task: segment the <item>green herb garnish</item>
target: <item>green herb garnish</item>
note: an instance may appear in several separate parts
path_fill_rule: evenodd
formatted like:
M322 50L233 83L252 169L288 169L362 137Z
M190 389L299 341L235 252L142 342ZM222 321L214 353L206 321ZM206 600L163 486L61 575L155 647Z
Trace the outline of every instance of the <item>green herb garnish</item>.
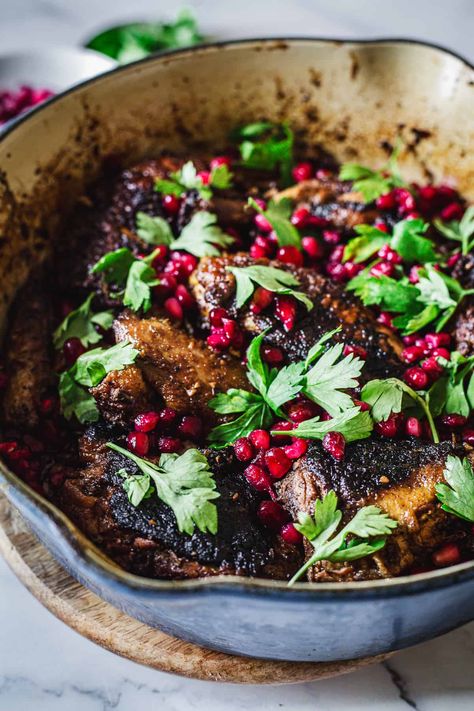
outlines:
M205 211L199 211L194 214L189 222L183 229L179 237L171 243L170 248L176 250L181 250L186 251L197 257L217 256L221 253L218 248L222 249L231 246L234 242L234 238L223 231L217 224L217 217L212 213Z
M283 198L277 202L270 200L265 211L263 210L253 198L248 198L248 205L264 216L272 227L277 237L279 246L294 246L301 250L301 237L296 227L291 223L290 218L292 210L291 207L291 201L287 198Z
M101 348L93 349L81 355L70 369L61 374L59 384L59 393L62 413L66 419L70 419L75 415L81 423L97 422L99 415L98 409L93 397L86 388L95 387L103 380L108 373L115 370L119 371L132 364L138 355L138 351L128 342L121 342L107 349Z
M131 503L137 507L145 497L149 497L156 491L158 498L170 507L175 515L179 531L192 536L196 527L202 532L216 533L218 528L217 507L211 502L221 496L216 490L216 483L206 458L198 449L188 449L182 454L161 454L158 464L146 460L111 442L107 442L108 447L134 462L141 472L141 476L129 474L123 469L118 472L124 479L123 486Z
M172 172L167 179L157 179L155 182L155 190L163 194L170 194L179 197L189 190L197 190L202 199L207 201L211 199L213 192L213 188L218 189L226 189L231 187L233 176L227 165L224 164L214 168L211 171L208 184L204 184L196 168L192 162L188 160L179 171Z
M439 231L447 238L461 243L462 255L468 255L474 248L474 242L471 238L474 234L474 206L470 206L465 212L461 220L459 221L454 220L448 223L445 223L439 219L434 219L434 224Z
M444 470L444 476L446 483L437 483L436 489L437 498L441 501L443 509L449 513L470 522L474 522L474 472L470 462L466 457L462 460L458 457L449 455L447 459L446 466Z
M397 145L394 149L389 159L384 167L380 171L375 171L367 167L354 163L346 163L341 166L339 176L340 180L349 181L353 181L353 187L354 191L360 192L366 202L372 202L380 196L387 193L396 187L405 186L398 172L397 160L401 145Z
M371 434L373 430L373 421L368 411L361 411L360 407L356 406L352 406L329 420L323 420L319 417L315 417L301 422L298 427L291 430L291 436L307 439L317 440L321 440L330 432L337 432L343 435L346 442L350 442L362 439L368 438ZM288 432L275 430L271 432L274 435L287 435Z
M78 338L85 347L99 342L102 337L95 327L99 327L107 331L111 326L114 318L112 311L93 312L91 307L94 294L90 294L81 306L69 313L53 334L53 339L54 347L58 350L62 347L65 341L71 338Z
M149 245L164 245L168 246L174 241L174 236L170 225L167 220L159 216L151 216L139 210L136 215L136 231L138 236Z
M314 549L314 553L298 571L289 582L290 586L296 582L302 575L318 561L343 562L348 562L371 555L384 547L387 537L398 524L379 508L373 505L362 507L348 523L337 532L342 519L342 511L337 508L338 500L334 491L330 490L323 499L316 500L315 504L314 517L300 511L298 517L299 523L294 524L298 531L310 542ZM355 537L347 541L350 535Z
M266 170L271 170L279 166L282 182L286 185L291 182L291 170L293 162L293 148L294 136L290 128L285 124L275 124L271 122L263 121L240 127L233 132L231 138L238 143L243 165L248 168Z
M465 357L456 351L451 354L451 359L447 360L441 357L436 358L438 362L444 369L444 374L436 380L429 390L430 409L435 417L443 413L450 414L461 414L467 418L474 407L474 374L466 385L467 376L471 374L474 368L474 356Z
M103 273L106 282L123 288L117 295L121 298L124 305L135 311L142 309L146 313L151 307L151 288L161 283L156 277L155 270L150 266L156 254L156 250L143 259L136 258L128 248L121 248L106 254L92 267L92 273Z
M291 287L299 286L299 282L297 278L290 273L280 269L273 267L254 265L247 267L226 267L227 271L231 272L234 276L236 280L236 307L240 308L246 303L253 293L256 284L276 294L287 294L292 296L305 305L309 312L314 306L310 298L303 293L295 290Z

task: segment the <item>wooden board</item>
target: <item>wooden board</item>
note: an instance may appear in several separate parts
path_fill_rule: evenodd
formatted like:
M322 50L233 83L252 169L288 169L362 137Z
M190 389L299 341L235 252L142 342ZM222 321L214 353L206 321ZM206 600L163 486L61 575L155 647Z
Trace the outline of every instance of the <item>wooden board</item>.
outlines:
M4 496L0 496L0 552L19 579L38 600L57 617L86 638L119 655L155 669L198 679L225 682L262 684L293 683L321 679L352 671L368 664L382 661L388 655L360 660L328 663L303 663L270 661L229 655L205 649L171 637L129 617L101 599L70 577L31 533L22 519L10 506Z

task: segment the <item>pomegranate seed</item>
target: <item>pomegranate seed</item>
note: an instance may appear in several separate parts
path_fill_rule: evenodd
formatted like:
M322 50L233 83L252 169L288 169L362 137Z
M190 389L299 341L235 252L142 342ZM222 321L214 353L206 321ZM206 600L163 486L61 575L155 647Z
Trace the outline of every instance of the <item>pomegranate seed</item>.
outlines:
M184 310L190 310L194 308L196 304L194 299L184 285L180 284L177 288L175 292L175 296L178 301Z
M328 432L324 437L322 441L322 445L325 450L334 457L333 458L339 461L344 458L346 441L344 437L341 433L335 432Z
M177 286L177 280L173 275L165 273L159 276L160 284L154 288L155 294L159 297L167 297L176 290Z
M319 180L323 181L329 179L331 176L331 171L327 169L323 168L319 168L316 172L316 178Z
M368 355L367 350L361 346L355 345L345 344L343 350L343 355L345 356L353 354L363 360L366 360Z
M252 301L250 305L250 309L252 313L256 314L260 313L263 309L267 308L274 300L274 293L262 287L257 287L253 295Z
M280 534L284 541L289 544L294 546L301 545L303 539L302 535L295 527L293 523L287 523L280 529Z
M177 196L173 195L164 195L162 201L163 208L167 214L172 215L176 215L180 208L181 200Z
M40 410L41 414L45 415L49 415L53 413L56 409L57 404L57 400L54 398L43 398L40 402Z
M209 346L213 349L219 351L228 349L231 343L230 339L228 337L223 330L224 329L220 329L215 331L207 337L206 341Z
M182 442L177 438L166 436L161 436L158 441L158 450L162 453L177 453L181 450L182 446Z
M446 360L450 360L451 356L451 355L450 351L445 348L441 347L440 348L436 348L431 351L431 356L435 358L443 358Z
M474 446L474 429L470 428L465 428L462 432L462 437L463 441L471 446Z
M180 258L180 263L181 267L184 271L187 276L190 276L197 267L198 263L198 259L192 255L185 253L181 253Z
M359 407L361 411L369 411L371 408L369 404L365 402L355 399L354 400L354 405Z
M392 413L387 419L387 420L379 422L375 424L375 431L382 436L391 438L395 437L399 434L404 422L404 416L400 413Z
M432 349L449 346L451 341L451 337L449 333L443 332L438 333L430 333L426 334L425 339L428 348Z
M305 181L310 179L313 173L313 169L311 163L307 162L303 162L296 165L295 166L292 171L292 175L295 181L296 182L300 182Z
M291 245L280 247L277 251L276 258L281 262L287 264L293 265L298 267L303 265L303 256L301 252L297 247Z
M144 412L140 414L135 418L134 423L135 429L139 432L149 432L155 429L157 425L160 420L160 414L154 411Z
M224 165L230 168L232 164L232 159L228 156L225 155L221 156L217 156L213 158L210 162L210 166L211 170L214 170Z
M279 421L272 426L272 430L277 431L281 431L290 432L294 427L294 423L286 421ZM273 435L272 439L273 439L274 444L279 445L289 444L290 440L289 435Z
M323 233L323 238L326 243L331 244L337 244L341 241L341 237L340 233L335 230L324 230Z
M347 280L347 272L344 264L339 263L329 262L326 266L326 273L330 276L332 280L338 283L343 282Z
M294 325L296 314L296 303L293 297L282 295L276 298L276 304L275 313L278 319L282 322L283 326L286 331L291 331Z
M276 347L268 346L263 345L262 350L262 357L264 361L270 365L278 365L282 363L284 359L284 355L280 348Z
M416 344L417 336L413 334L408 336L403 337L403 343L407 346L411 346Z
M314 417L318 414L318 408L316 404L308 400L305 401L297 402L289 406L288 411L288 415L291 420L295 423L299 423Z
M292 465L291 461L286 454L282 447L274 447L265 452L265 463L273 479L280 479L288 472Z
M164 245L158 245L155 249L155 255L152 263L152 267L157 270L163 267L163 264L166 260L168 256L168 247Z
M215 308L210 311L209 318L211 326L216 327L222 327L224 318L228 318L228 313L225 309L221 308Z
M18 443L15 441L6 441L0 443L0 453L5 455L8 456L12 454L18 447Z
M386 276L391 277L394 272L394 265L389 262L380 262L372 267L370 270L370 274L375 277Z
M251 257L255 259L265 258L271 256L272 251L271 246L267 241L265 244L265 246L263 246L257 242L258 237L255 241L250 247L249 252Z
M181 422L178 427L179 432L182 436L191 438L192 439L197 439L201 436L203 427L202 421L199 417L191 415L187 415L182 418Z
M297 459L306 454L308 448L308 444L306 440L299 438L294 438L291 444L284 447L285 455L291 460Z
M426 388L429 382L428 374L421 368L416 366L406 370L404 374L404 379L407 384L411 387L416 390L421 390Z
M401 264L402 260L401 256L394 250L388 245L384 245L378 252L378 256L383 259L387 262L396 265Z
M416 266L411 267L409 274L409 279L410 283L415 284L419 283L419 272L423 267L419 265L414 265Z
M288 521L288 515L281 505L276 502L268 500L265 500L260 503L257 514L262 524L271 529L276 531L280 530L284 523Z
M418 346L412 345L402 351L401 355L401 359L404 363L409 364L419 361L424 355L424 350Z
M79 338L73 337L66 340L63 345L63 352L67 367L71 367L81 355L86 352L86 348L82 344Z
M451 429L459 429L465 426L467 422L467 418L465 416L458 414L447 414L442 417L441 421L443 425Z
M424 371L432 378L436 379L445 371L442 365L438 363L437 359L434 357L430 357L425 360L421 362L421 366Z
M380 324L390 327L388 328L393 328L392 317L388 312L381 312L377 319L377 320Z
M374 226L378 228L381 232L387 233L390 231L388 226L383 220L379 219L377 219L374 224Z
M130 432L127 437L127 448L139 456L144 456L147 454L149 447L149 440L147 434L140 432Z
M262 467L255 464L250 464L244 471L243 473L249 484L254 488L259 491L268 491L271 487L271 481L269 477L265 471Z
M243 462L250 461L253 457L255 453L252 443L248 437L242 437L237 439L233 446L234 448L235 455L238 460Z
M390 192L380 196L376 199L376 207L381 210L389 211L395 209L396 205L395 197L392 192Z
M203 185L208 185L210 181L210 172L208 171L199 171L197 174L197 178L201 179L200 180Z
M414 198L408 190L404 188L396 188L394 191L395 199L398 205L399 211L402 214L406 214L416 209L416 206Z
M440 216L442 220L448 222L454 220L459 220L463 217L464 209L460 203L454 202L448 205L441 211Z
M310 217L310 213L308 209L304 207L301 207L294 211L291 217L291 221L294 226L300 229L307 225Z
M324 250L322 246L316 237L310 236L303 236L302 239L302 247L304 251L308 254L308 256L314 259L321 259L324 255Z
M249 438L254 447L258 449L264 450L268 450L270 446L270 434L265 430L261 429L257 429L250 432Z
M421 422L415 417L408 417L405 424L405 430L407 435L412 436L419 438L423 435L423 430Z
M447 543L440 548L433 554L432 559L434 564L439 567L443 567L458 564L461 560L461 553L458 545L454 543Z
M166 407L159 411L159 420L161 425L169 427L175 423L177 419L177 412L170 408Z
M345 275L348 279L352 279L360 273L364 268L362 264L357 264L351 261L346 261L344 264L345 271Z
M257 228L264 233L268 233L272 231L272 226L265 216L258 212L254 217L254 222Z
M342 262L344 255L345 245L337 245L331 252L329 256L329 261L338 263Z
M178 320L183 320L183 309L177 298L171 297L164 301L164 306L167 312L173 319Z

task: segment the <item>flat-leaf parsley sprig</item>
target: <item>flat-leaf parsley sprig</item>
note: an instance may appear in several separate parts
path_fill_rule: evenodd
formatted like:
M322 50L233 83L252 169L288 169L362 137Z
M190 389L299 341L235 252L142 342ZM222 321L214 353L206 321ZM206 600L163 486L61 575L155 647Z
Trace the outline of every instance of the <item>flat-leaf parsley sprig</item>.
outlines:
M384 167L380 170L373 170L367 167L354 163L346 163L341 166L339 176L340 180L347 181L353 181L353 187L354 191L360 192L366 202L371 202L380 196L390 191L396 187L400 187L406 185L398 173L397 160L401 147L399 143L394 149L390 157Z
M102 339L102 335L97 331L97 326L107 331L112 325L114 317L112 311L93 312L92 307L93 293L91 293L83 303L76 309L69 313L55 331L53 335L53 341L55 349L60 349L66 340L73 338L78 338L84 347L98 343Z
M409 264L423 264L436 261L437 257L433 242L425 236L430 224L419 218L407 220L403 220L395 224L392 236L374 226L364 224L355 226L354 230L358 236L350 240L345 247L343 258L344 262L350 260L359 263L365 262L372 257L385 245L396 251L402 260Z
M450 455L447 459L446 465L444 471L444 478L446 483L437 483L436 488L437 498L441 501L443 509L449 513L469 522L474 522L474 474L471 462L466 457L462 460L458 457Z
M260 265L253 265L246 267L226 267L226 270L230 272L234 275L236 282L236 307L240 308L246 303L253 293L256 284L276 294L281 294L290 295L305 305L308 311L312 309L314 305L310 298L305 294L294 289L295 286L299 286L299 280L291 273L278 268Z
M242 126L233 131L231 137L234 142L238 143L242 162L245 167L253 169L271 170L279 166L282 183L287 186L291 181L291 170L293 162L293 150L294 136L292 131L287 124L277 124L266 121L262 121Z
M140 457L112 442L108 442L107 446L133 462L140 469L141 475L131 474L124 468L116 472L124 479L123 486L132 505L137 506L146 498L150 498L156 493L157 497L172 509L180 532L192 535L196 527L202 532L216 533L218 528L217 507L211 502L220 496L206 457L198 449L188 449L182 454L161 454L158 464Z
M207 201L211 199L213 194L213 189L226 189L231 187L233 175L226 164L219 165L213 168L210 173L208 183L204 182L202 177L191 160L184 164L180 170L170 173L169 177L164 179L158 178L155 182L155 190L160 193L180 197L186 192L192 190L197 190L202 199Z
M253 198L248 197L248 205L264 216L274 230L280 247L287 246L293 246L300 250L302 244L301 237L297 229L290 220L292 210L290 198L282 198L278 201L270 200L264 210Z
M291 587L302 575L318 561L343 562L350 562L373 554L384 547L387 536L397 527L397 523L379 508L373 505L365 506L358 510L354 516L342 529L338 530L342 520L342 511L337 508L338 500L334 491L330 490L323 499L319 499L315 501L314 517L300 511L298 518L299 523L295 524L296 529L310 542L314 549L314 553L297 572L289 582ZM348 536L354 536L348 542Z
M455 220L445 223L439 219L434 220L435 227L447 238L454 241L460 242L462 255L467 256L474 248L474 239L470 239L474 236L474 206L468 207L460 221Z

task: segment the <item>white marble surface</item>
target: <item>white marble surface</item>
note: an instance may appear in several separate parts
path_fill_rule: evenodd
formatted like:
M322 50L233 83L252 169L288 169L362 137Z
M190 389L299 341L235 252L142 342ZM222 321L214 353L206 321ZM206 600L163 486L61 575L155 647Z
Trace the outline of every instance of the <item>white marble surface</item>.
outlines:
M351 675L317 683L279 687L239 687L186 680L145 669L116 657L85 640L58 621L24 590L0 560L0 711L131 711L142 710L181 711L189 709L212 711L248 709L302 711L399 711L412 708L422 711L471 711L474 707L474 625L467 626L442 638L399 654L387 664L372 667ZM187 5L195 10L205 33L223 37L278 35L375 36L406 36L426 39L446 45L474 60L472 37L474 5L471 0L321 0L188 0ZM90 35L98 27L138 17L172 17L181 3L148 0L0 0L0 52L37 44L73 44Z

